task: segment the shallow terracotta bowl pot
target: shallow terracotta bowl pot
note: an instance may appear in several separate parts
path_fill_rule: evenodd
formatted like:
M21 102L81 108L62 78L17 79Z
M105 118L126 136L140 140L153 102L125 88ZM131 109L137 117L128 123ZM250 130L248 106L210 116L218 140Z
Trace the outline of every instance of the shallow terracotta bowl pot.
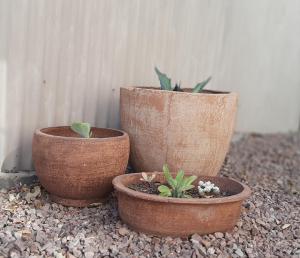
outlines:
M203 199L193 198L173 198L143 193L129 189L127 186L134 183L140 182L141 173L117 176L113 181L114 188L116 189L118 201L118 208L119 214L123 222L127 224L134 230L159 236L186 237L195 233L202 234L206 234L216 232L225 232L232 229L240 216L242 201L246 199L250 194L250 190L247 186L229 178L219 177L198 177L197 182L200 180L207 181L209 180L219 186L221 190L233 194L227 197ZM163 182L162 172L155 178Z
M168 164L172 171L177 171L181 168L187 173L210 176L215 176L219 171L227 153L234 127L237 107L237 94L232 92L205 91L200 93L165 91L154 88L128 87L120 90L120 104L121 128L129 134L131 147L130 160L133 167L136 172L148 171L160 171L164 164Z
M112 129L92 128L93 138L81 138L68 127L50 127L35 131L33 139L33 160L37 175L41 183L50 194L53 200L64 205L71 206L83 206L104 200L112 189L112 179L116 176L124 173L127 165L129 154L129 139L127 134L121 131Z

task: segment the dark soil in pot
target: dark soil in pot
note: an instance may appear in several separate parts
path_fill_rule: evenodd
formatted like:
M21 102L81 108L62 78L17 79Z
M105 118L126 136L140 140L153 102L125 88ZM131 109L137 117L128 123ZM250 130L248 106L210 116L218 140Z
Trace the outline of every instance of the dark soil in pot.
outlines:
M139 192L144 193L150 194L159 195L158 187L162 184L161 183L157 181L158 182L141 182L132 184L128 186L128 188ZM194 186L196 187L187 191L186 192L187 195L191 196L191 198L216 198L225 197L233 195L234 194L229 192L231 191L221 191L220 194L211 194L205 197L204 196L200 196L196 186Z

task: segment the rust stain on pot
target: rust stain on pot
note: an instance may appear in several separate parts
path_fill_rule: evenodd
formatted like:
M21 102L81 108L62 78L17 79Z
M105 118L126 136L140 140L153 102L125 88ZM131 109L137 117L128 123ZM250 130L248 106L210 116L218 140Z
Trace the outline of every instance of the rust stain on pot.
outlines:
M163 165L167 162L172 170L182 169L187 172L202 175L217 175L227 153L234 128L237 106L237 93L232 93L218 92L196 93L163 91L151 88L121 88L120 103L121 128L129 134L131 142L131 153L130 157L132 165L136 171L159 171Z
M113 181L114 188L116 189L118 200L118 208L121 219L133 229L140 232L152 234L160 236L186 237L195 233L202 234L207 234L215 232L225 232L231 230L236 223L240 215L242 201L249 197L250 193L250 189L246 186L232 179L219 177L198 177L197 182L200 180L209 180L219 186L222 191L230 192L233 195L226 197L207 199L193 198L189 199L183 198L170 198L138 192L130 189L126 186L140 181L141 173L136 174L131 174L118 176ZM156 179L164 183L162 173L158 173Z
M124 173L127 165L129 153L129 137L125 132L111 129L92 128L94 138L85 139L79 137L68 127L51 127L35 131L33 139L33 159L37 175L41 183L50 194L53 200L64 205L71 206L85 206L91 203L98 202L105 199L112 189L112 179L116 176Z

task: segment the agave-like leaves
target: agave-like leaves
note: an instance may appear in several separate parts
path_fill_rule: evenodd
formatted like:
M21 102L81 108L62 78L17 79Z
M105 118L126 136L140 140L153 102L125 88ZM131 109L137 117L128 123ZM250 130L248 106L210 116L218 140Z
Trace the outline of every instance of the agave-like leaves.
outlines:
M92 134L91 133L91 127L89 123L76 122L71 125L71 130L72 130L81 136L81 137L86 138L90 138Z
M164 176L167 181L168 185L172 188L170 188L167 186L163 185L159 186L158 190L159 190L161 196L170 196L178 198L187 198L188 196L185 192L191 189L194 188L193 182L198 178L195 176L184 177L184 172L183 170L179 170L175 178L173 178L171 174L167 165L165 164L163 167L163 172Z
M206 80L199 83L194 87L192 92L194 93L198 93L202 91L206 85L211 79L211 76L206 79Z
M173 189L175 189L177 184L177 182L172 176L167 165L165 164L163 167L163 172L164 176L166 179L168 183L172 188Z
M162 90L167 90L172 91L171 80L172 79L168 78L166 74L161 73L157 67L155 67L155 71L157 74L159 78L161 89Z

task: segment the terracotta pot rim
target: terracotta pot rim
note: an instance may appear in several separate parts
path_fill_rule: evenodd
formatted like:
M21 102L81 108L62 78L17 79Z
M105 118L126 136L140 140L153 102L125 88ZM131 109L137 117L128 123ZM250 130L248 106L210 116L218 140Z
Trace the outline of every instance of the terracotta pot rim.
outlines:
M239 94L236 92L213 90L204 90L204 92L196 93L189 92L185 91L186 92L174 91L160 90L160 88L159 87L139 86L127 86L125 87L120 87L123 89L131 90L135 90L150 91L154 93L169 94L185 94L203 96L203 95L208 96L232 96L232 95L236 96ZM185 89L191 90L191 88L182 88Z
M70 126L55 126L51 127L46 127L38 129L35 130L35 134L47 137L59 139L77 141L97 141L118 140L124 139L128 137L127 133L124 131L117 129L109 128L91 127L93 129L103 129L105 130L118 132L122 134L122 135L108 137L96 138L98 137L92 138L73 137L65 136L61 136L49 134L42 131L43 130L49 129L70 128Z
M161 202L166 203L189 204L199 205L200 204L218 204L234 202L241 201L249 197L251 193L251 191L249 187L233 179L225 177L219 177L217 178L227 180L232 181L241 185L243 189L240 193L226 197L206 199L202 199L190 198L191 199L182 198L164 197L157 195L144 193L133 190L129 188L123 184L123 179L126 177L137 178L135 177L141 178L141 173L133 173L131 174L126 174L115 177L112 182L116 190L123 193L135 198L142 199L149 201ZM217 177L211 176L202 176L208 178L215 178ZM157 172L158 175L162 174L162 172Z

